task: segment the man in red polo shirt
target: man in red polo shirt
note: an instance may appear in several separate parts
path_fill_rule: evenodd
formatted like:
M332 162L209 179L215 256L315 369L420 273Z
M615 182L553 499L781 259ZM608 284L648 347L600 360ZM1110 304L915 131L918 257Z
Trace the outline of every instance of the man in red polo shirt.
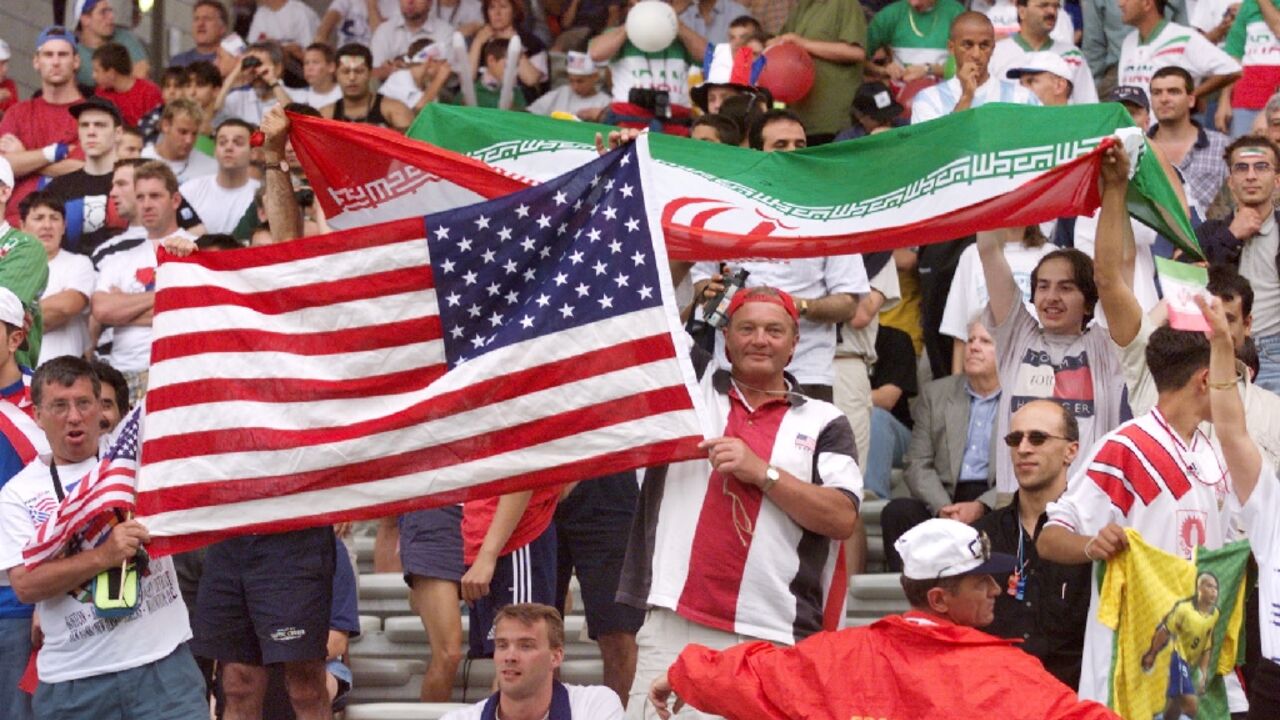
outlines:
M76 122L68 108L84 99L75 83L75 72L79 65L74 36L62 26L50 26L41 32L36 42L35 68L41 79L41 94L11 107L0 120L0 155L9 161L17 182L8 204L6 219L12 225L20 225L18 206L25 196L36 189L40 175L56 176L79 169L83 164L81 160L70 159L78 130Z

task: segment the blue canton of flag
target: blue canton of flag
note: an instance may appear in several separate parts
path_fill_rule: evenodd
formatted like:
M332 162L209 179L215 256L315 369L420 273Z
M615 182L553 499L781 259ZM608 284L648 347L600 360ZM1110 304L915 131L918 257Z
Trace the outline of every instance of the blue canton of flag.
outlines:
M424 219L439 308L447 363L450 368L494 349L663 304L648 226L634 142L568 174L529 190L475 206L429 215Z

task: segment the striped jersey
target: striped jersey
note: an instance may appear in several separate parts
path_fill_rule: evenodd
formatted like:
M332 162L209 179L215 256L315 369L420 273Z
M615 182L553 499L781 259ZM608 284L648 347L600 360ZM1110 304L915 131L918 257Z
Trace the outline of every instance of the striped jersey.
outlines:
M641 608L664 607L693 622L724 631L789 645L819 631L838 629L843 622L847 579L840 542L804 529L753 486L713 471L704 458L650 469L646 473L618 593L618 601ZM714 434L742 438L761 458L801 480L841 490L861 502L862 478L856 463L852 431L846 416L833 405L794 394L750 409L737 393L728 370L708 371L709 355L696 359L705 406L711 410Z
M1280 41L1267 25L1264 20L1256 0L1247 0L1240 6L1238 18L1233 24L1225 40L1224 49L1229 55L1239 60L1243 66L1242 77L1234 86L1231 99L1233 107L1258 110L1264 108L1273 91L1280 85Z
M41 428L34 422L34 407L30 399L29 386L32 371L22 367L22 377L10 385L0 389L0 434L4 434L0 446L0 488L39 455L49 453L47 437ZM32 616L33 606L21 603L9 584L5 567L0 569L0 618L24 618Z
M912 106L912 124L923 122L952 113L961 96L962 90L959 80L954 78L924 89L915 96ZM976 108L986 104L995 102L1041 106L1040 101L1031 91L1015 82L992 75L987 81L977 88L970 108Z
M1203 36L1199 31L1183 25L1162 20L1146 41L1140 40L1138 31L1131 32L1122 42L1118 67L1119 84L1148 88L1155 72L1164 67L1173 65L1187 70L1198 85L1206 76L1239 73L1241 68L1238 62Z

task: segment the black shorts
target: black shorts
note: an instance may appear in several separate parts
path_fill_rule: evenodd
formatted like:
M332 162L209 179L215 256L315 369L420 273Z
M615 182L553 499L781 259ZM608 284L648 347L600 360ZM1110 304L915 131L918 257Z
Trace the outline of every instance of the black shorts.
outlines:
M262 665L326 658L336 552L331 526L269 535L252 535L227 539L208 548L199 589L192 647L195 654L225 662Z
M438 508L411 512L400 517L400 555L406 583L412 587L412 576L442 579L459 583L464 572L463 545L461 530L462 508L458 505L450 505Z
M490 593L479 599L470 607L469 640L469 658L494 657L493 622L497 612L507 605L517 603L540 603L555 607L556 555L557 550L555 524L551 523L544 532L528 544L498 559L490 585Z
M558 546L557 571L557 605L563 611L571 576L576 571L581 589L582 603L590 637L595 640L601 635L619 632L635 634L643 623L645 611L615 601L639 493L636 472L631 471L581 482L558 506L555 518Z

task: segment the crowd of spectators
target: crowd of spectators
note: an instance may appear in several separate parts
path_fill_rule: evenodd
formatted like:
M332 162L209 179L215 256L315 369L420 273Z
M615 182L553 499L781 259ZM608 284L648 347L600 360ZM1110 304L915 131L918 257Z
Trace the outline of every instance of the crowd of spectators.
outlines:
M124 717L199 717L213 695L229 717L330 717L352 686L346 643L358 631L348 526L239 538L152 564L141 592L157 599L139 621L95 626L82 601L86 579L133 557L147 531L124 521L100 549L62 560L60 576L21 570L21 550L56 488L96 460L97 441L147 395L158 247L185 254L273 244L330 231L287 138L288 111L405 131L428 103L464 104L668 133L770 153L844 142L997 102L1052 106L1118 102L1140 129L1191 213L1236 350L1249 433L1269 462L1280 460L1280 173L1280 13L1274 0L971 0L672 0L675 38L662 50L641 51L624 25L637 0L331 0L195 0L187 47L158 68L113 0L78 0L34 39L37 87L22 93L6 74L15 57L0 39L0 361L0 402L27 419L1 420L0 572L0 717L31 718L32 699L17 688L32 647L40 647L34 717L66 717L70 681L90 682L93 708L108 708L114 681L179 687L166 705ZM862 504L884 499L885 570L902 571L897 540L935 517L975 525L1021 564L986 630L1018 639L1061 682L1101 701L1084 657L1090 579L1086 563L1122 550L1111 523L1158 531L1173 510L1134 515L1078 484L1097 449L1130 421L1156 427L1180 447L1178 471L1221 467L1195 372L1208 372L1208 348L1166 328L1155 259L1192 260L1113 201L1123 189L1114 150L1103 172L1104 206L1095 214L884 252L793 260L672 263L691 331L700 383L726 437L707 442L714 472L701 460L379 520L374 569L402 573L431 645L420 699L448 701L462 658L511 657L514 626L542 629L531 642L554 658L564 631L535 609L503 614L513 601L564 607L571 575L578 576L590 634L601 650L603 681L633 718L652 717L648 692L691 641L721 649L747 638L788 646L826 629L845 599L825 597L836 576L866 568ZM787 105L759 83L760 59L781 45L795 45L813 60L812 89ZM744 271L748 278L723 333L706 324L703 306L732 290ZM1224 541L1213 521L1205 544ZM918 586L913 607L930 607Z

